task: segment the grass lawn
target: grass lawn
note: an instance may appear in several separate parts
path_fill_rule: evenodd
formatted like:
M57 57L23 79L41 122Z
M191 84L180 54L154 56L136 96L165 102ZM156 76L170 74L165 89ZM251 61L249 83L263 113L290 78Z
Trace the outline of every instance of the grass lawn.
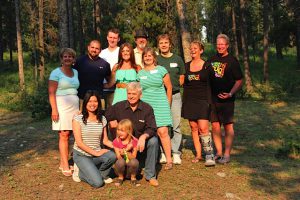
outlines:
M291 134L300 134L300 98L289 102L270 103L257 101L236 101L236 136L231 163L208 168L204 167L204 163L190 163L193 156L193 146L189 128L186 120L182 120L182 130L184 134L183 163L166 172L160 165L158 177L160 185L156 188L152 187L142 178L140 187L133 187L127 180L119 189L112 184L106 185L102 188L94 189L84 182L76 183L69 177L64 177L58 169L59 160L57 134L51 130L51 124L49 119L39 122L33 121L28 113L17 112L13 113L5 110L0 110L0 161L1 165L0 172L0 199L104 199L300 199L300 160L296 157L278 157L277 152Z

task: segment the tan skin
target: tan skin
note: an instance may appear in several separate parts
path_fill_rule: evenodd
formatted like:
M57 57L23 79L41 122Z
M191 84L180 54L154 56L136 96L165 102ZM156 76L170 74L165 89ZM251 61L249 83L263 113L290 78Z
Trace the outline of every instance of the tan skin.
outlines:
M208 134L209 130L209 121L204 119L200 119L198 120L189 120L189 123L191 128L193 141L196 153L196 155L192 162L195 163L202 159L201 154L201 146L200 139L199 135L206 134ZM205 62L201 57L202 52L203 54L203 49L196 43L192 43L190 47L190 52L192 59L192 61L190 65L190 71L193 72L201 71Z
M224 156L229 157L231 152L234 136L234 132L233 123L222 125L224 126L225 134L225 149ZM222 143L221 126L219 122L213 122L212 125L213 138L217 153L218 157L223 155L222 148ZM228 42L223 38L218 38L216 48L219 54L223 57L227 56L229 54L228 50L229 46ZM225 92L218 94L218 98L225 99L229 98L239 90L241 89L243 83L242 79L240 80L236 80L234 85L228 94Z
M168 58L172 56L174 54L171 51L171 44L169 40L170 39L165 38L161 38L163 39L160 39L158 43L158 47L160 51L161 56ZM179 78L179 82L181 87L184 83L184 75L180 75Z
M117 140L121 141L123 143L121 144L127 145L126 149L127 155L129 160L136 158L138 150L138 148L137 147L133 148L132 145L132 137L129 133L129 131L123 128L118 128L117 131ZM124 149L122 149L114 147L117 159L123 159L124 155ZM118 174L118 178L122 180L124 179L124 175L122 174ZM131 180L136 180L136 174L131 174Z
M130 60L130 49L128 47L124 47L122 50L122 55L123 63L121 67L119 69L126 70L133 69L132 64ZM116 78L115 80L117 70L118 70L118 64L117 64L113 66L111 77L112 81L109 83L104 84L104 88L110 88L114 86L115 83L116 85ZM119 88L126 88L127 84L125 83L118 83L117 86ZM137 69L137 71L141 70L141 68L138 64Z
M168 133L168 127L164 126L165 127L159 127L157 130L158 135L160 138L165 155L166 155L167 163L165 168L167 169L172 167L171 147L171 142L170 137ZM144 65L144 69L149 71L151 70L155 70L156 67L154 57L151 53L152 52L148 52L144 54L143 59ZM168 97L169 104L171 107L172 99L172 86L169 74L166 74L163 78L163 82L166 89L167 99Z
M69 137L72 131L70 130L62 130L58 132L59 134L59 143L60 159L60 163L59 167L63 170L64 175L68 176L72 175L68 162L69 148L68 141L69 143ZM58 86L58 82L56 81L49 80L48 85L49 101L52 109L51 116L52 121L57 122L59 121L59 114L57 106L56 97L56 93ZM74 56L68 53L64 53L61 58L61 61L62 65L60 69L65 75L69 77L73 77L74 76L72 68L72 64L76 61L75 60Z
M73 121L73 131L75 140L78 147L84 151L94 156L98 156L97 157L101 156L109 151L108 149L95 150L86 145L83 141L82 138L81 128L80 123L74 120ZM88 112L88 116L87 121L94 122L98 122L95 112L97 109L99 102L98 102L96 97L92 95L88 102L86 108ZM108 139L107 134L107 128L105 127L103 127L103 144L108 147L113 148L112 142Z

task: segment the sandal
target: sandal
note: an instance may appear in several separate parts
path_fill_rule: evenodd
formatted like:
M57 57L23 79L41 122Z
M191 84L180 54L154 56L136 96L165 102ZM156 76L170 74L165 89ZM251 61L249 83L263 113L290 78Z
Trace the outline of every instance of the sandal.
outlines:
M115 186L119 187L120 186L123 184L123 179L121 179L117 178L115 181Z
M171 170L173 168L173 164L171 163L166 163L165 167L163 168L166 170Z
M63 175L68 177L71 176L72 176L73 172L72 174L72 170L68 169L70 170L61 170Z
M135 179L130 181L132 182L131 183L132 185L137 187L141 185L142 184L138 183L139 182Z
M195 163L197 163L201 161L202 159L202 157L196 157L190 162Z

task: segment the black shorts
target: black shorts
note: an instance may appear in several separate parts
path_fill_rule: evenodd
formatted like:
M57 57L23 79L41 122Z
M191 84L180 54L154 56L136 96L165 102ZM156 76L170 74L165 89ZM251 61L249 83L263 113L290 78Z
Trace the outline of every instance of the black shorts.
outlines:
M229 124L233 123L234 113L234 102L227 102L225 103L214 103L212 104L211 113L211 122L219 122L222 124Z

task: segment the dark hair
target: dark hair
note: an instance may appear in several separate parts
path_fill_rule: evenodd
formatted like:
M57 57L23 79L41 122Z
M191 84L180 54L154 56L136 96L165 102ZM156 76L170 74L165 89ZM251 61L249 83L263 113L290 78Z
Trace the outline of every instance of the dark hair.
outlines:
M108 30L107 34L107 36L109 32L111 32L117 34L118 34L119 37L120 33L118 29L116 28L112 28Z
M118 63L117 70L120 69L123 64L124 61L122 57L122 51L125 47L129 48L130 54L130 59L131 67L135 69L136 71L138 70L137 67L135 60L134 51L132 45L128 43L125 43L121 45L119 51L118 59Z
M87 119L89 116L89 114L86 108L87 104L92 96L95 96L97 99L98 103L98 107L94 113L97 117L98 122L101 123L102 123L103 109L102 111L101 102L101 97L98 91L94 90L88 90L85 95L83 100L82 111L82 115L83 115L82 119L84 124L86 125L87 123Z

